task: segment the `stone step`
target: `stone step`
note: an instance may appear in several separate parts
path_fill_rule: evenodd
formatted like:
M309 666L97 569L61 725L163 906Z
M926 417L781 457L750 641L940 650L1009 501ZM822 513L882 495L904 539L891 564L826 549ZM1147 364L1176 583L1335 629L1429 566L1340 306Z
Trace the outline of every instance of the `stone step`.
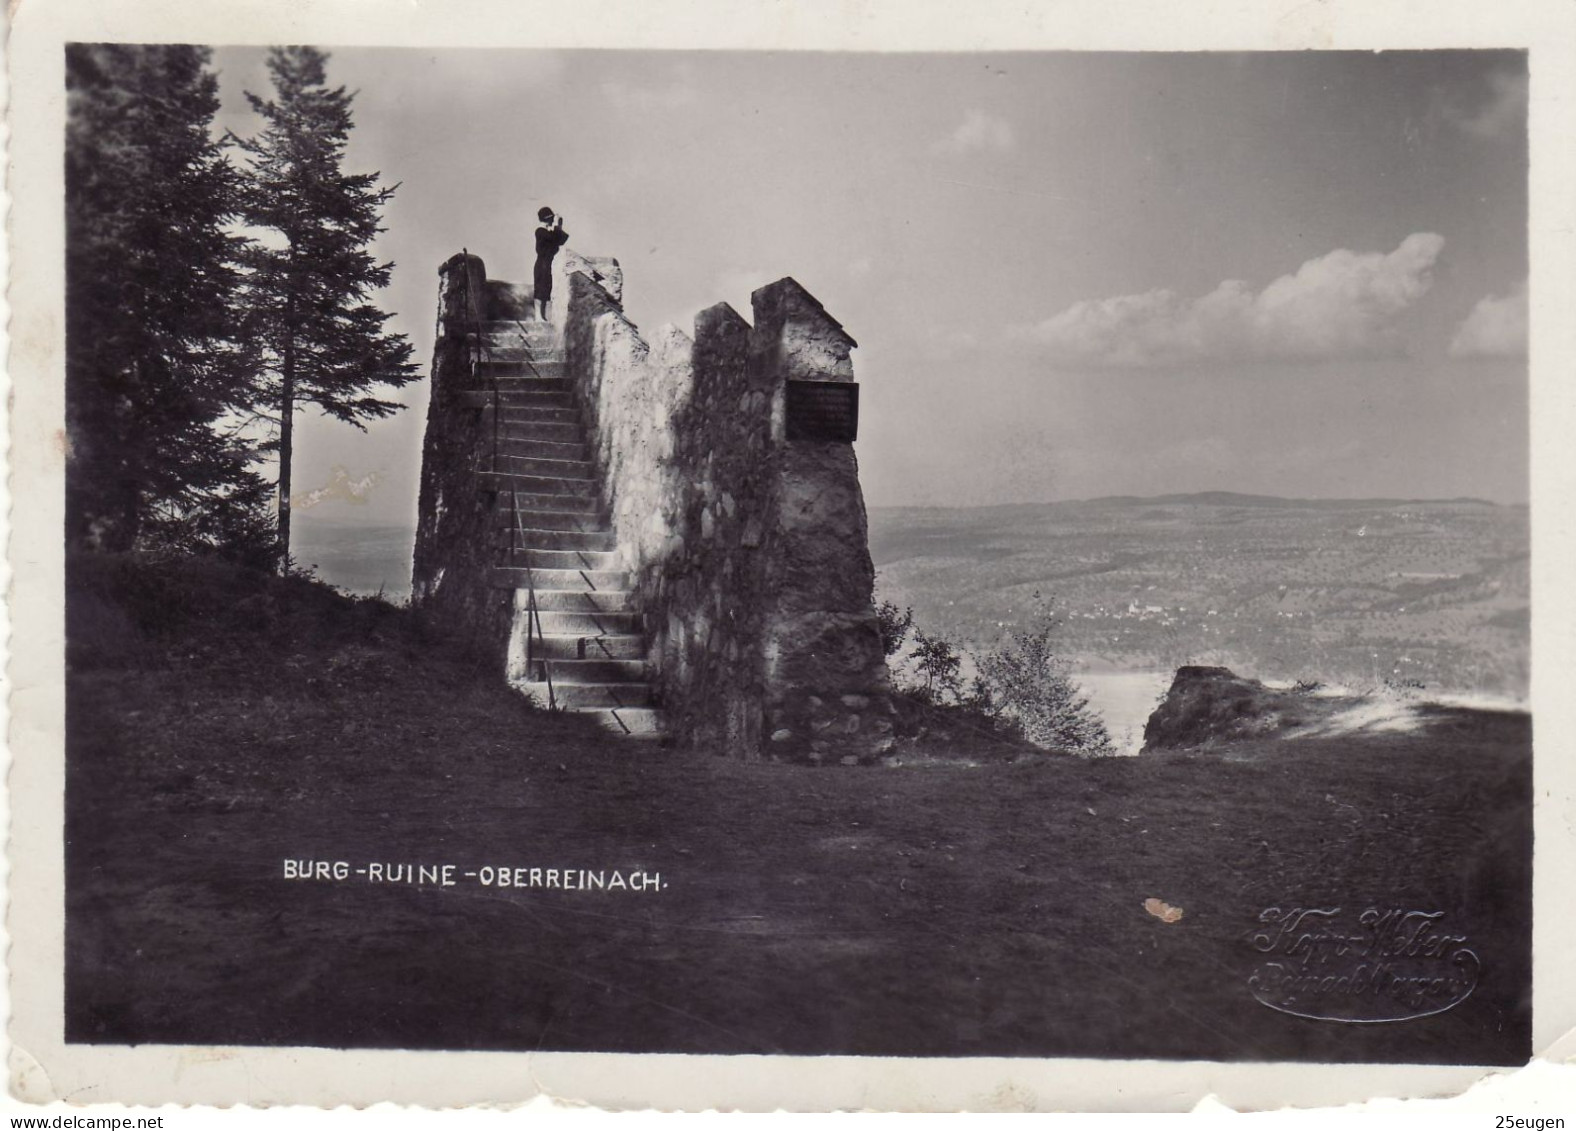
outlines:
M544 387L537 389L518 381L506 387L500 384L497 400L505 419L510 414L532 409L559 408L571 410L574 414L570 419L578 420L578 414L572 395L564 390L554 390L546 380L532 383ZM495 402L491 388L464 390L453 395L461 407L490 410Z
M501 393L533 392L540 393L572 393L572 387L567 379L561 376L536 375L528 372L517 374L496 373L485 385L489 392L495 380Z
M477 471L503 475L521 475L547 480L573 481L596 480L590 470L593 466L587 457L570 458L566 455L514 451L501 435L496 445L488 437L483 444L483 450L478 452L476 463Z
M495 385L502 391L539 391L572 392L575 386L561 373L536 372L522 366L508 369L499 366L486 371L458 395L481 394L490 395Z
M601 501L594 495L539 494L534 493L505 491L501 493L496 514L498 527L504 531L516 526L515 515L516 508L523 515L542 511L598 514L602 513ZM528 520L524 525L532 525Z
M506 411L500 420L499 437L511 440L534 440L561 443L583 444L584 434L578 420L544 421L529 416L521 420L510 419L511 413Z
M629 591L629 572L620 569L606 570L580 569L547 569L532 566L531 571L533 579L539 590L570 590L581 588L602 592Z
M550 335L534 333L523 336L516 332L488 334L484 340L482 355L519 359L562 361L565 356L565 342Z
M517 335L509 337L499 335L488 339L484 344L481 359L495 361L542 361L563 362L564 352L559 344L548 339L536 337L522 339Z
M563 358L549 358L501 357L490 356L480 360L476 369L484 380L494 378L500 381L511 380L557 380L565 378L567 370Z
M538 610L543 637L564 636L586 637L640 635L643 628L640 615L630 612L605 613L601 612L574 612L559 610ZM521 603L522 595L516 590L515 601ZM517 608L525 606L517 603Z
M591 548L576 546L566 547L541 545L538 540L544 538L601 538L610 533L605 529L565 529L522 526L514 529L501 528L496 531L494 564L496 568L537 569L548 568L529 558L529 554L557 551L584 553ZM608 570L591 570L587 567L577 564L569 568L574 572L623 572L620 565Z
M580 710L588 708L632 708L653 706L652 686L644 683L602 683L557 685L555 681L552 687L552 701L561 710ZM549 684L544 680L519 680L514 682L515 688L528 696L541 707L549 704Z
M490 347L518 346L523 342L533 347L562 347L562 341L553 327L540 323L534 323L491 322L482 325L480 340Z
M626 683L643 683L647 675L645 659L549 659L544 661L556 686L573 685Z
M596 486L595 480L575 479L513 473L484 467L478 474L479 484L482 490L501 494L516 491L522 494L557 495L596 498ZM507 508L507 499L499 499L499 506Z
M572 660L606 659L611 660L644 660L646 653L644 637L634 634L579 635L545 635L535 643L538 658Z
M500 371L485 378L485 388L491 389L495 384L501 392L506 393L526 391L575 393L575 385L562 375L540 374L527 371L508 373Z
M523 589L534 583L539 593L544 590L626 591L629 584L626 571L616 570L601 571L595 570L527 568L523 565L499 565L492 571L499 587Z
M528 333L532 335L545 335L556 336L558 328L552 323L543 321L533 316L529 318L515 319L486 319L479 322L482 335L489 336Z
M627 613L632 610L632 593L627 590L592 591L583 588L569 589L544 589L539 587L534 591L539 612L555 612L601 614ZM527 608L530 593L515 585L515 609Z
M562 354L556 351L550 353L521 350L495 351L478 360L477 371L486 380L566 380L569 376L565 359Z
M572 427L583 437L584 433L578 410L573 407L546 405L536 406L514 405L504 404L502 408L499 421L501 434L507 429L524 426L543 425Z
M598 510L583 511L567 510L520 510L517 522L511 515L509 496L505 496L499 520L495 525L500 535L529 530L544 531L574 531L588 533L603 533L611 530L609 522ZM517 541L516 546L526 549L526 544Z
M564 404L573 405L571 387L560 378L540 378L527 375L522 377L498 376L496 381L490 380L481 385L469 387L461 396L478 399L482 402L479 407L490 407L494 384L500 394L500 402L509 407L514 407L532 398L522 398L522 394L558 394Z
M533 366L539 369L545 364L562 367L566 360L564 350L556 343L539 340L521 341L516 339L512 341L501 341L489 344L476 358L478 362L494 364L523 364L528 369Z
M498 402L505 419L511 413L555 408L577 410L573 397L567 390L554 389L548 380L534 380L511 383L499 382Z
M585 445L578 440L570 441L547 440L531 438L518 438L509 434L501 427L498 441L500 454L517 457L539 458L580 462L589 459Z
M592 709L582 712L597 719L604 728L632 740L655 740L661 738L666 727L661 709L649 707L633 707L605 710Z
M565 531L528 528L517 532L518 546L522 551L542 550L587 551L613 551L617 548L616 536L611 531Z
M573 404L559 402L553 395L539 395L529 399L521 398L511 403L506 393L501 399L497 421L500 436L506 435L510 427L532 425L570 425L579 430L579 438L584 440L585 432L578 410ZM489 432L492 424L491 409L483 412L483 428Z
M517 456L499 451L496 464L491 468L497 473L536 476L550 479L573 480L595 480L594 464L587 460L564 460Z
M618 553L611 552L527 549L517 551L516 560L520 567L527 565L535 569L584 570L623 572Z
M526 319L512 319L504 318L484 320L480 322L480 332L487 337L507 338L511 335L547 338L557 340L558 328L553 324L533 317Z
M485 373L481 379L489 390L495 382L501 392L526 391L549 391L574 392L574 386L561 372L555 373L541 365L534 370L521 367L516 371L506 371L501 367L494 371Z

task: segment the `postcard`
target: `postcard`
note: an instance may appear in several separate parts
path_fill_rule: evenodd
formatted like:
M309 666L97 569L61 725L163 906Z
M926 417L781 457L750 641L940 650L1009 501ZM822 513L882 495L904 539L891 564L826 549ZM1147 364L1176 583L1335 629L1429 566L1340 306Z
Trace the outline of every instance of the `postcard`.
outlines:
M939 5L181 4L129 7L73 0L13 12L10 265L10 1091L25 1102L467 1106L551 1097L613 1109L1123 1110L1303 1106L1458 1093L1480 1079L1570 1058L1572 826L1569 551L1573 237L1573 14L1555 3L1447 4L1422 28L1397 4L986 7L962 21Z

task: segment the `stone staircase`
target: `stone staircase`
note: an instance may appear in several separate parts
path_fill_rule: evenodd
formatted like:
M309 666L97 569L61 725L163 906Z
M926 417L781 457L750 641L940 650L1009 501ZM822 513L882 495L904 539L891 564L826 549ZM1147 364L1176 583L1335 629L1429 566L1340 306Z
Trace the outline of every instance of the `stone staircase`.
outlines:
M584 429L565 376L562 347L551 324L527 318L482 322L482 396L491 404L491 383L497 382L499 410L497 452L480 452L483 487L497 492L498 555L493 584L512 590L514 611L507 675L511 684L541 705L592 714L608 729L627 736L656 737L663 727L646 674L646 644L638 615L631 609L629 577L618 566L615 538L600 501L595 468L588 458Z

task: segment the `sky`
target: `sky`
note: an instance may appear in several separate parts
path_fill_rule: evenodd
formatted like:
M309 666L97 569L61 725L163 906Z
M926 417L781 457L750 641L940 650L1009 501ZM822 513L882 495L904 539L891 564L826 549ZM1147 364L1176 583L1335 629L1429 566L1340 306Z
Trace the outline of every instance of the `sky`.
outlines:
M536 210L546 203L563 215L573 250L621 261L627 314L646 331L726 300L748 318L750 290L791 274L861 343L853 357L862 400L858 455L867 505L975 505L1218 490L1303 497L1479 497L1516 504L1528 499L1526 67L1520 52L1044 53L913 54L369 49L331 48L329 79L356 92L347 167L398 184L376 252L396 264L392 286L377 298L429 367L439 263L464 247L484 258L491 278L528 280ZM413 524L427 395L425 377L397 396L411 408L362 432L308 413L298 420L296 484L316 500L297 520ZM269 92L262 48L218 48L223 127L247 136L259 128L242 92Z

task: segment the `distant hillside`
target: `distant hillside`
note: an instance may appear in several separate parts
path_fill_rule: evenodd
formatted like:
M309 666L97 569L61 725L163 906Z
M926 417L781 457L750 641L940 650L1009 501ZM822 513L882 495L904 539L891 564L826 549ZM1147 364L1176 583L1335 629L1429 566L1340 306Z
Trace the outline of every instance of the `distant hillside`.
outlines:
M1097 669L1172 669L1186 662L1220 663L1259 678L1312 678L1368 686L1390 679L1413 679L1439 689L1525 694L1530 633L1528 508L1477 500L1293 500L1224 492L1142 498L1121 496L1047 504L964 508L870 508L871 547L881 596L915 608L920 624L980 646L993 640L1036 589L1059 596L1070 614L1063 639L1083 665ZM364 526L298 521L295 557L326 581L352 592L402 601L408 596L413 530L404 526Z
M1210 506L1255 506L1285 508L1350 509L1354 507L1383 508L1411 505L1452 505L1497 506L1492 501L1469 497L1429 500L1388 498L1328 499L1289 498L1222 491L1172 494L1156 496L1103 496L1087 501L1099 504L1128 505L1157 503Z
M1525 694L1529 651L1528 510L1479 500L1293 500L1217 492L1144 498L1124 497L986 508L871 508L871 545L881 597L914 607L920 623L979 645L991 642L1037 590L1060 597L1068 614L1064 643L1080 662L1092 668L1172 668L1187 662L1219 663L1262 678L1312 678L1373 686L1390 678L1443 689Z

